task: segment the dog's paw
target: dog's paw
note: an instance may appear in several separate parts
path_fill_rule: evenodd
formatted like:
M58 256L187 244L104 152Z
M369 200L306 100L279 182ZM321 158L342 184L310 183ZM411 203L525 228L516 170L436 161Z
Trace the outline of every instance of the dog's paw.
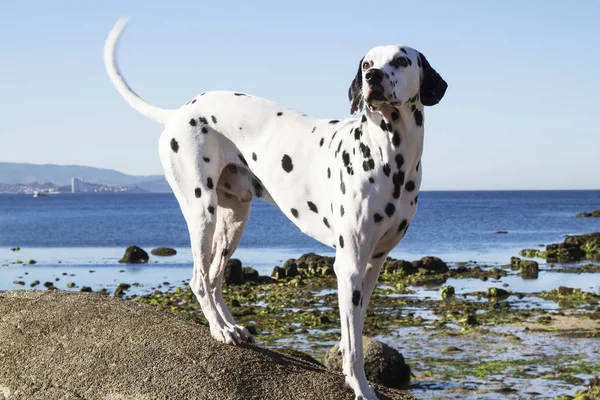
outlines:
M227 326L211 328L211 334L216 340L226 344L239 345L243 343L250 343L254 342L254 339L247 329L243 327L238 325L232 326L227 325Z

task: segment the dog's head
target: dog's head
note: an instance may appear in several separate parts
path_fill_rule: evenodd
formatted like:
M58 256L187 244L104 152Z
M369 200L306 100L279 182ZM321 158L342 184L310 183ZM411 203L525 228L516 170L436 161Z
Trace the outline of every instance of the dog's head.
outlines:
M431 66L423 54L409 47L403 46L380 46L374 48L367 53L359 63L358 71L349 89L348 94L351 105L351 113L355 114L360 112L365 104L373 111L377 111L384 105L389 105L397 107L412 99L418 94L418 98L423 105L430 106L437 104L442 98L447 88L447 84L442 78Z

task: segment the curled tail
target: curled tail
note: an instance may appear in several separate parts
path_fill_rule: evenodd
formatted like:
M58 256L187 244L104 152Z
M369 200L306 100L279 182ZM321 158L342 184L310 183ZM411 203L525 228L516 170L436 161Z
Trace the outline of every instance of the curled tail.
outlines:
M150 104L138 96L126 83L117 66L115 53L121 34L127 23L127 18L120 18L114 26L106 39L104 51L104 60L106 69L110 79L118 91L131 107L144 116L154 121L164 125L172 112L171 110L162 109Z

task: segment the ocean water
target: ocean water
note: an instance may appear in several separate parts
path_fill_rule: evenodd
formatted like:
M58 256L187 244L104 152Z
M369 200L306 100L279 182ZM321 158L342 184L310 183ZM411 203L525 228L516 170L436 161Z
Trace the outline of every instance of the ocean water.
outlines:
M150 287L166 282L173 283L191 277L191 251L186 225L173 194L62 194L55 196L34 198L28 195L0 195L0 290L14 289L13 280L23 278L27 268L40 280L74 275L81 277L85 271L87 281L91 280L99 285L134 279ZM419 208L406 236L390 255L411 260L427 255L437 256L447 261L474 261L504 264L521 249L563 240L565 235L600 231L600 218L575 218L576 213L600 208L600 191L456 191L452 192L422 192L419 197ZM262 201L255 201L239 247L234 256L265 274L287 259L309 252L332 255L335 251L305 235L275 207ZM135 244L148 250L159 245L178 249L177 256L165 258L152 257L148 266L124 266L117 263L127 245ZM12 261L34 259L38 262L35 266L13 266ZM9 247L20 246L20 252L10 252ZM495 234L505 230L508 234Z

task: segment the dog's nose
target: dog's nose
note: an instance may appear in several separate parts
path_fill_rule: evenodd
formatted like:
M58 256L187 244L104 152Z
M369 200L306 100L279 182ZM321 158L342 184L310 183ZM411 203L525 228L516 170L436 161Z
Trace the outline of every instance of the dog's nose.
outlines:
M366 72L365 77L366 81L370 84L377 84L381 83L382 80L384 75L382 70L374 68L370 69Z

